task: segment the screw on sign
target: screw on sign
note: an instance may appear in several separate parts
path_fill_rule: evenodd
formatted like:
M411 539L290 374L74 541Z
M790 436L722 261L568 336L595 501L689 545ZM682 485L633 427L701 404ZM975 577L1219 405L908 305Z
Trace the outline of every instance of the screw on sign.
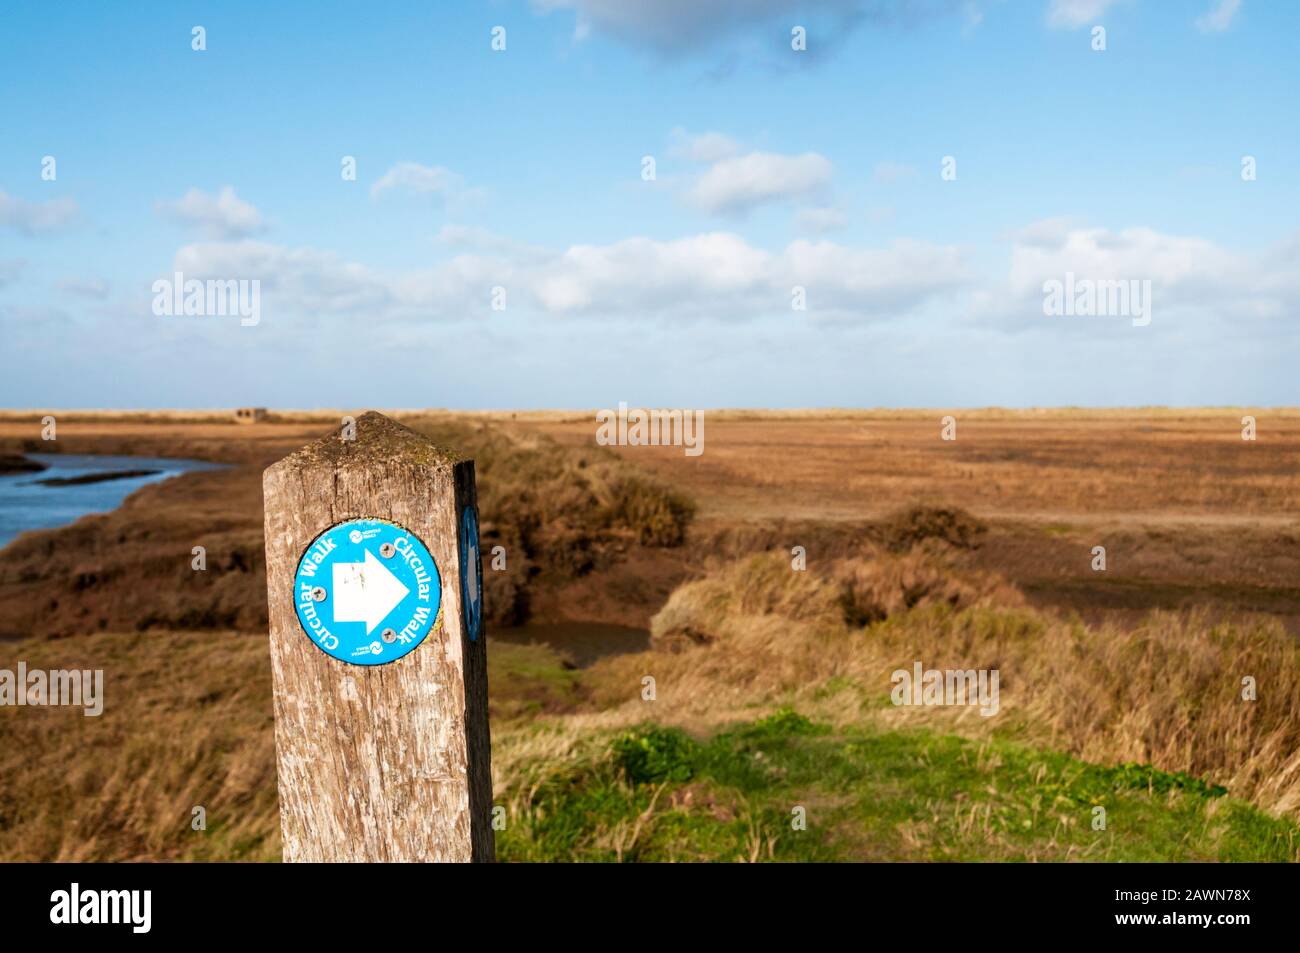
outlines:
M481 593L474 464L379 413L357 417L355 439L343 440L336 430L270 467L264 477L268 593L280 808L286 861L492 861L490 748L487 718L486 645L480 635Z

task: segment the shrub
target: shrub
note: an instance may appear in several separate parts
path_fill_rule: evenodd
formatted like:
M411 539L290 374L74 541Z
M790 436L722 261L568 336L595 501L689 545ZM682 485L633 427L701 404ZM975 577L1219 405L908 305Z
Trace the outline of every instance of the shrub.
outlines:
M629 782L635 784L669 781L684 782L693 778L697 744L681 730L654 726L645 726L620 735L610 746L616 763Z
M979 543L979 539L987 530L987 526L967 511L954 507L935 507L915 505L890 515L882 524L884 540L889 549L896 552L906 551L916 544L929 539L938 539L958 548L975 548Z
M755 722L746 729L745 734L750 737L767 737L782 738L794 735L815 735L824 733L829 730L826 726L818 725L791 708L786 706Z
M694 504L690 499L676 492L651 483L640 477L625 477L616 481L610 488L613 499L607 509L608 518L613 525L625 527L635 533L641 545L669 547L678 546L683 542L686 529L694 513Z

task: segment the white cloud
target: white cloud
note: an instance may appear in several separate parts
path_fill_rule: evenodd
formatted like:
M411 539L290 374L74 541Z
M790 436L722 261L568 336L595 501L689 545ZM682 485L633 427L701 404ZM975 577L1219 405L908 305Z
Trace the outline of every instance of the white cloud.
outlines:
M227 185L215 196L193 187L179 200L158 203L156 207L160 213L198 232L203 237L220 240L246 237L265 231L267 225L258 209L238 197L232 187Z
M174 268L190 279L260 280L265 297L273 295L289 309L310 313L348 313L368 310L383 311L391 306L392 291L387 282L368 267L344 260L336 254L307 247L290 247L252 240L234 242L201 243L182 246L175 255Z
M511 284L518 266L506 256L482 254L457 254L428 268L394 274L343 258L335 252L309 247L295 247L248 240L239 242L190 244L177 250L172 267L189 279L260 280L264 315L336 316L361 321L370 332L387 321L463 318L486 309L492 286Z
M423 195L433 195L447 197L460 192L464 187L463 179L455 173L441 166L425 166L418 163L404 161L396 164L371 186L370 193L373 199L388 190L404 190Z
M178 250L173 266L188 278L261 279L265 319L288 314L345 320L370 334L399 334L398 327L488 316L493 286L507 288L509 309L499 319L534 321L546 315L619 323L667 318L713 322L748 322L789 316L793 287L805 288L809 310L800 317L864 325L919 320L946 322L990 332L1033 329L1095 336L1113 334L1116 325L1103 321L1054 322L1042 315L1043 283L1073 273L1077 279L1151 281L1153 328L1200 329L1205 336L1221 324L1265 323L1281 332L1300 324L1300 232L1263 250L1235 250L1199 237L1167 234L1145 227L1114 229L1084 226L1065 219L1045 219L1008 235L1006 271L975 274L967 249L910 240L867 246L804 238L777 249L760 248L733 232L713 231L664 240L639 235L604 244L579 244L560 249L529 245L476 228L449 225L437 238L449 256L423 268L393 274L321 249L283 246L254 240L191 244Z
M796 241L779 253L757 248L731 232L711 232L670 240L635 237L603 245L574 245L560 252L495 239L477 232L448 234L448 240L472 239L480 250L459 253L428 268L391 275L318 249L286 247L257 241L194 244L178 249L173 266L187 278L260 279L264 314L335 315L364 320L373 330L387 320L459 320L486 313L493 285L507 288L510 312L628 319L670 317L742 321L789 311L792 287L805 286L815 316L870 320L904 314L968 281L962 254L955 248L903 241L882 249L852 248L829 242Z
M480 227L451 224L441 227L434 240L440 245L449 248L468 249L507 257L515 261L543 258L550 254L546 249L510 238Z
M790 202L798 204L814 203L822 208L802 210L800 227L806 230L839 227L829 201L828 189L832 175L832 163L822 155L812 152L795 155L756 151L743 153L743 147L736 139L716 131L693 134L678 126L670 132L669 155L706 165L705 171L687 178L683 196L688 203L710 214L740 217L763 205Z
M792 288L805 287L812 313L826 317L871 319L908 313L932 297L954 289L968 278L960 253L954 248L902 241L883 249L852 248L829 242L795 241L778 254L755 248L734 234L719 232L669 241L635 238L604 246L575 246L545 268L536 281L540 304L549 312L603 315L666 315L741 320L789 311Z
M827 241L811 242L800 240L789 245L783 257L784 280L807 288L810 308L829 309L839 317L881 318L906 315L931 298L954 291L972 280L962 250L954 246L940 246L912 240L897 240L882 249L845 246Z
M1205 33L1220 32L1226 31L1230 26L1241 5L1241 0L1221 0L1218 4L1205 14L1194 21L1197 28Z
M29 202L12 197L0 189L0 225L8 226L23 234L33 236L54 233L74 223L80 214L77 203L72 198L63 198L42 202Z
M1044 282L1073 273L1076 279L1151 281L1154 322L1273 320L1300 318L1300 232L1260 252L1245 252L1226 248L1204 238L1164 234L1148 227L1112 229L1074 226L1061 218L1033 223L1013 237L1007 286L986 288L981 315L998 310L1017 321L1040 322Z
M712 214L742 215L761 205L773 202L811 197L828 186L831 178L832 166L829 160L819 154L811 152L798 155L754 152L717 161L698 179L690 191L690 198L695 205Z
M594 312L605 314L676 311L702 315L717 307L723 299L750 294L764 286L773 269L772 255L748 245L744 240L730 233L710 233L665 242L639 237L601 246L575 245L540 270L533 282L540 305L551 313Z
M1056 28L1074 29L1087 25L1094 25L1116 1L1114 0L1052 0L1048 12L1047 21L1049 26Z
M1060 228L1059 221L1028 229L1031 241L1017 243L1013 248L1011 263L1011 283L1014 291L1040 293L1042 281L1050 277L1061 277L1068 271L1081 278L1151 280L1154 285L1167 288L1196 282L1221 286L1238 265L1229 254L1205 239L1166 235L1147 228L1131 228L1115 231L1102 228L1074 228L1052 235L1052 230Z

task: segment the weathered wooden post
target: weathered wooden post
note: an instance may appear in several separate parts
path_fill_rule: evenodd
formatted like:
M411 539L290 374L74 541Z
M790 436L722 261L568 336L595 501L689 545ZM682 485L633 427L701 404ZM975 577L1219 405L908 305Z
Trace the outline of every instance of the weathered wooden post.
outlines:
M474 465L381 414L366 413L341 432L322 438L266 469L264 476L266 557L281 823L286 861L491 861L494 856L485 638L480 630L481 586Z

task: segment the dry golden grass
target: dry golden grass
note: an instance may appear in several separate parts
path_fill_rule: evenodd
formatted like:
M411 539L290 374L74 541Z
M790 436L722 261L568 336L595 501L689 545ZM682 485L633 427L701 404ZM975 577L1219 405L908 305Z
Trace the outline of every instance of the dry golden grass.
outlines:
M262 512L262 468L327 431L320 425L116 423L98 425L76 421L60 425L57 447L62 453L106 453L198 457L234 464L230 468L194 473L140 489L112 512L87 516L71 525L18 538L0 552L0 639L156 628L264 631L266 623ZM541 435L428 415L408 418L407 423L438 441L464 450L476 460L483 547L506 546L512 572L490 572L484 578L488 621L505 626L527 621L533 599L598 570L606 570L648 548L678 547L691 520L691 502L601 447L568 449ZM192 547L205 546L210 564L203 573L191 569Z
M738 626L748 625L755 617L775 616L826 630L845 625L864 625L918 606L939 604L960 607L993 602L1016 607L1022 603L1019 593L993 575L967 572L958 574L930 554L940 542L893 555L877 549L872 558L839 559L825 574L793 569L794 560L779 554L760 554L723 567L718 571L679 587L652 621L652 639L656 647L674 650L690 644L707 644L724 638Z
M86 717L79 708L0 708L0 858L10 861L162 860L167 859L280 859L267 638L218 632L185 634L151 632L53 641L35 640L7 645L5 668L22 658L31 669L103 669L105 710L99 717ZM192 830L193 808L206 808L207 831Z
M1001 731L1103 763L1141 761L1207 778L1277 814L1300 815L1300 648L1279 626L1246 613L1266 602L1280 618L1294 611L1300 550L1300 411L1154 408L1134 410L958 411L958 441L939 440L939 411L720 411L707 416L706 453L693 459L672 448L616 448L634 477L641 468L698 501L703 519L680 548L647 550L630 540L591 560L572 532L574 511L658 534L676 522L610 467L577 482L556 455L531 525L537 558L581 558L581 574L565 587L539 590L553 616L593 619L616 603L649 613L684 575L655 621L657 651L607 659L580 673L561 673L549 658L518 657L515 670L493 676L493 766L499 789L522 797L539 766L562 765L599 749L607 731L648 719L703 730L793 703L810 716L831 723L929 724L978 737ZM145 489L122 509L34 539L0 560L0 598L19 635L56 625L69 639L8 642L4 665L104 667L111 706L100 720L69 710L0 709L0 854L4 859L271 858L279 855L264 628L251 637L261 613L259 468L318 435L339 412L287 412L264 424L237 426L222 412L58 414L62 451L197 456L238 465ZM998 668L1003 712L990 720L971 710L894 708L888 701L890 672L920 659L929 668ZM409 420L424 429L462 434L486 424L509 435L475 442L507 468L537 432L591 450L595 423L588 412L549 411L515 414L422 412ZM888 514L916 502L968 508L989 525L977 550L912 539ZM0 413L0 443L10 449L39 436L39 412ZM496 480L484 465L479 488L509 515L528 480ZM1086 626L1050 608L1108 600L1124 610ZM208 543L212 569L196 582L187 555L194 542ZM1096 575L1088 569L1088 550L1098 540L1109 545L1112 569ZM56 541L77 541L85 557L64 563L50 554ZM1258 416L1259 441L1240 440L1240 416ZM807 545L809 571L791 571L789 547ZM189 830L195 805L208 808L208 836ZM1240 700L1244 676L1257 679L1258 701ZM165 624L182 631L113 634L139 626ZM640 697L647 674L657 679L654 703ZM1147 613L1151 604L1190 605L1185 611ZM185 599L201 605L206 615L185 617ZM131 553L149 554L136 576ZM511 653L493 644L494 667Z
M0 707L0 861L279 860L281 856L268 641L265 634L153 631L128 634L107 633L4 643L2 667L14 672L20 659L33 670L101 669L104 674L103 713L93 718L74 707ZM493 643L489 652L490 707L494 738L508 752L513 734L525 733L541 713L570 711L580 700L576 675L543 647ZM206 830L193 829L194 807L206 809ZM494 769L509 761L494 757Z
M963 734L1005 730L1100 763L1140 762L1205 778L1273 813L1300 816L1300 647L1274 620L1213 624L1200 613L1153 613L1134 628L1083 625L1025 608L1004 582L992 575L965 576L953 568L939 548L840 564L824 579L792 570L785 555L758 556L723 568L678 590L654 622L656 636L678 650L603 660L592 673L596 702L612 711L690 726L705 726L751 715L754 709L788 701L837 724L879 719L893 726L937 721ZM888 703L892 671L911 668L915 660L935 669L998 669L1002 711L995 718L981 718L974 709L896 708ZM655 677L658 698L652 707L638 702L635 695L644 674ZM855 625L865 603L879 619L867 627ZM1243 700L1243 678L1255 679L1257 701Z
M910 503L957 504L981 517L1027 517L1091 522L1099 519L1294 520L1300 503L1300 412L1257 410L1258 440L1243 441L1239 410L1200 409L1189 411L1154 409L1150 411L957 411L957 440L941 440L940 413L915 412L788 415L760 413L707 415L703 455L687 458L679 447L620 447L617 451L696 499L703 518L750 521L784 519L845 520L875 518ZM590 419L563 422L521 420L520 426L531 426L574 445L592 442L595 427Z
M1210 625L1195 614L1154 614L1133 630L1071 623L1025 608L997 575L956 571L942 545L929 543L904 553L842 560L824 575L792 571L784 553L725 564L677 592L656 622L657 632L683 623L706 636L698 645L605 659L582 673L566 672L533 647L492 644L493 765L497 791L524 804L532 787L577 761L602 757L611 731L650 719L700 732L791 704L820 722L898 728L924 725L979 738L998 732L1105 764L1135 760L1206 778L1276 814L1300 815L1300 650L1273 624ZM7 859L274 859L278 846L269 678L264 635L148 632L11 643L7 656L37 667L105 669L107 709L98 720L69 709L0 709L0 857ZM1001 675L1001 714L982 719L974 709L896 708L887 703L891 672L918 660L931 668L997 668ZM1257 679L1258 701L1240 700L1243 675ZM208 832L191 831L192 808L207 808ZM656 699L642 699L643 677L656 679ZM854 624L865 608L880 619L866 628Z

